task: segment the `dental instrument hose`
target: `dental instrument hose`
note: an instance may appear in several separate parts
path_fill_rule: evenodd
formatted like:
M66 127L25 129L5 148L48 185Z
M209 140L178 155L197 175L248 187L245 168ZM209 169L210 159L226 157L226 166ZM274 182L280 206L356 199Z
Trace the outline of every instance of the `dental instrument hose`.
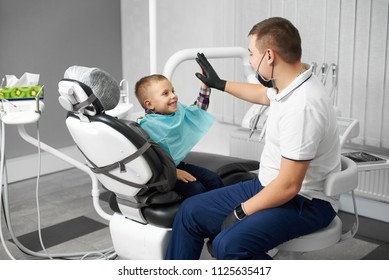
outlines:
M39 197L39 184L41 169L41 157L40 138L39 125L39 121L37 121L37 130L38 150L38 168L36 184L36 197L37 215L38 229L38 233L40 244L44 252L48 258L53 259L46 249L43 242L41 228L41 218L40 214Z
M54 254L48 255L46 251L46 253L41 253L33 251L25 247L18 239L15 234L13 230L11 217L9 209L10 209L9 205L8 182L7 170L6 166L4 150L5 150L5 126L2 121L1 138L1 151L0 170L3 170L0 173L0 209L3 208L4 210L5 219L11 238L20 251L26 254L37 257L43 258L47 258L50 256L51 259L55 258L62 259L74 258L92 254L101 255L102 253L111 252L113 247L104 250L98 251L77 252L73 253ZM7 247L3 235L1 225L1 219L0 222L0 233L1 241L9 258L15 260L15 259L10 252ZM41 156L40 151L40 141L38 141L38 149L39 161ZM42 240L40 235L41 246L44 248ZM38 189L35 194L38 201ZM4 197L4 207L2 207L2 200ZM39 162L39 172L40 170L41 163ZM39 202L37 205L39 214ZM39 183L39 178L37 181L37 186ZM4 190L2 183L4 180ZM40 232L40 225L38 225L39 230ZM40 221L40 215L38 219Z
M0 202L0 206L4 197L4 207L0 207L4 210L4 216L8 229L10 229L9 223L10 221L10 217L7 213L9 208L8 201L8 178L6 170L5 157L5 127L4 122L0 122L2 123L1 136L1 162L0 166L1 172L0 180L1 184L0 189L0 194L5 194L1 198ZM40 232L40 221L39 206L38 197L37 197L38 221L38 229L41 245L43 249L47 256L51 258L44 247ZM9 251L6 245L3 235L1 230L1 240L4 247L8 255L11 259L16 260ZM11 238L15 241L14 235L11 233ZM37 187L39 184L39 173L37 181ZM39 171L40 169L40 156L39 158ZM3 185L4 180L4 193L2 187ZM16 241L15 243L20 249ZM38 153L40 154L40 150ZM1 226L1 219L0 224Z
M46 151L63 160L75 166L77 166L74 164L78 164L80 163L62 153L43 143L41 143L41 148ZM27 142L33 145L34 146L38 147L37 139L34 138L27 134L23 125L19 125L18 128L19 133L22 138ZM67 258L83 256L84 255L90 253L90 251L85 252L68 253L60 254L52 254L52 257L57 258ZM113 247L110 247L110 248L97 251L93 251L97 253L101 252L106 252L112 250ZM79 165L86 168L84 169L80 169L88 174L90 173L85 171L86 170L90 171L90 169L83 165ZM94 182L94 177L91 177L93 186L97 183L97 179L96 178L96 182ZM34 255L38 254L37 253L29 251ZM92 195L93 197L93 193L92 191Z
M1 215L2 203L3 195L2 197L3 191L3 176L5 172L5 167L4 163L5 161L4 150L3 148L5 143L4 130L4 124L5 123L1 122L1 149L0 172L0 238L6 253L9 257L10 259L15 260L15 258L10 252L5 242L2 230L2 222Z
M4 196L1 197L0 206L4 197L4 208L0 207L0 209L3 208L4 212L4 217L7 224L8 229L12 229L9 223L11 221L10 217L7 213L9 208L8 201L8 181L6 169L5 158L5 127L4 122L0 122L2 123L1 136L1 162L0 166L1 172L0 181L1 183L0 194L3 194L3 180L4 182ZM38 215L38 230L40 243L44 252L46 253L46 257L52 259L44 247L41 235L40 218L39 198L38 191L41 164L40 147L38 147L38 174L36 184L36 199ZM7 254L11 259L16 260L9 251L6 245L3 235L1 230L1 240ZM40 138L39 133L39 126L37 121L37 129L38 139ZM15 241L16 239L14 235L12 230L11 238ZM25 253L27 253L18 246L17 242L14 243ZM1 225L1 219L0 221L0 227Z

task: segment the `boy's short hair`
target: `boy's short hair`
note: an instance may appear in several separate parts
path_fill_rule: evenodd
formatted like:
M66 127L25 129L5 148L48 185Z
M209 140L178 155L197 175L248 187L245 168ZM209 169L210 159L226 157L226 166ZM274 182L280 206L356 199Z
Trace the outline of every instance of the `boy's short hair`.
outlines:
M140 79L135 85L135 94L139 102L144 109L146 109L145 104L144 106L144 101L148 96L148 92L147 90L150 84L154 82L157 82L168 79L164 76L159 74L151 74L153 75L146 76Z
M257 48L263 50L267 48L273 49L285 62L289 63L293 63L298 62L301 58L302 53L301 42L301 38L299 32L295 26L288 20L284 18L278 17L273 17L262 21L253 26L248 35L257 35Z

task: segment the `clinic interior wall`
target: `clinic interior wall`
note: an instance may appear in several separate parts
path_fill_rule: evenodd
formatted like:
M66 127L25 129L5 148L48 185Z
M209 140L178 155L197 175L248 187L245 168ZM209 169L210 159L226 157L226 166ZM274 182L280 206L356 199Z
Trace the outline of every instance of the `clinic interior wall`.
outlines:
M319 67L324 63L335 63L338 67L337 97L334 101L344 116L359 119L361 126L360 136L353 140L351 145L363 149L368 149L384 154L389 154L389 114L387 110L389 103L389 49L388 28L389 0L369 0L365 1L351 0L218 0L211 1L203 0L194 1L166 0L157 2L157 70L162 73L164 64L171 55L184 48L231 46L240 46L247 48L247 33L255 23L271 16L282 16L292 21L300 31L303 48L303 61L307 63L316 62ZM122 0L122 27L123 75L132 84L143 75L149 74L148 1L136 0L130 1ZM201 150L228 153L228 141L220 141L239 125L250 104L240 101L225 94L214 91L211 98L210 112L214 114L220 122L216 124L197 147ZM198 69L196 62L188 61L178 67L173 77L173 83L182 102L191 102L197 93L198 81L193 75ZM243 80L238 61L225 60L211 61L219 75L226 79ZM326 85L330 92L332 85L330 76Z
M202 48L228 46L235 46L234 34L234 1L217 0L211 1L204 0L192 1L168 0L166 1L157 1L157 72L162 73L165 64L169 57L178 51L188 48ZM129 1L121 0L122 14L122 40L123 62L123 75L129 82L133 86L137 80L146 75L150 74L149 33L148 1L138 0ZM225 122L223 118L235 115L231 108L233 98L213 89L209 111L222 122L215 123L207 134L193 150L225 154L229 154L229 133L237 127L235 122ZM200 83L194 74L200 70L195 61L185 61L175 71L172 78L172 82L180 101L186 104L192 104L197 97ZM239 67L241 61L222 59L211 61L219 75L226 79L242 79L242 73ZM132 101L136 104L134 111L142 111L137 101L134 97ZM245 106L245 111L251 105L242 101L240 106ZM247 47L246 42L240 46Z
M0 0L0 75L12 74L18 77L27 72L40 74L40 81L45 87L45 94L44 98L45 108L39 123L41 141L57 149L75 145L65 125L66 111L58 104L58 94L57 85L68 66L77 65L102 68L119 81L122 77L120 5L120 0L28 0ZM20 138L15 126L6 126L6 158L12 158L36 154L37 149ZM32 136L36 136L36 124L26 125L27 130Z

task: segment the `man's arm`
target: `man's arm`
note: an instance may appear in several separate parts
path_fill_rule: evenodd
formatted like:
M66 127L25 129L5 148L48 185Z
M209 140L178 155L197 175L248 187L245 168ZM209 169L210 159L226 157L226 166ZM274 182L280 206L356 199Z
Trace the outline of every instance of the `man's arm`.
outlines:
M252 103L264 105L270 105L270 101L267 96L267 88L259 84L242 83L227 81L226 84L225 88L225 92L226 92L238 98Z
M196 75L203 83L209 87L219 89L217 90L225 91L236 97L241 99L247 101L258 104L267 105L271 104L267 96L267 88L259 84L254 84L233 82L227 81L220 79L210 63L208 61L204 54L198 54L196 60L202 69L202 73L196 73Z
M249 215L262 210L269 208L277 207L287 202L297 195L301 188L305 175L311 161L295 161L282 158L280 171L278 176L261 191L251 198L243 203L243 208L246 214Z

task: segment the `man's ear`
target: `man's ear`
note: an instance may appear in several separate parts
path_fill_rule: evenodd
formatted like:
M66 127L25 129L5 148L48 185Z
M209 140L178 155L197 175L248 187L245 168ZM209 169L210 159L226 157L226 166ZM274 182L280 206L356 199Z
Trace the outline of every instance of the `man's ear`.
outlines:
M270 64L274 62L275 54L275 53L272 49L268 49L266 55L268 59L268 64Z

